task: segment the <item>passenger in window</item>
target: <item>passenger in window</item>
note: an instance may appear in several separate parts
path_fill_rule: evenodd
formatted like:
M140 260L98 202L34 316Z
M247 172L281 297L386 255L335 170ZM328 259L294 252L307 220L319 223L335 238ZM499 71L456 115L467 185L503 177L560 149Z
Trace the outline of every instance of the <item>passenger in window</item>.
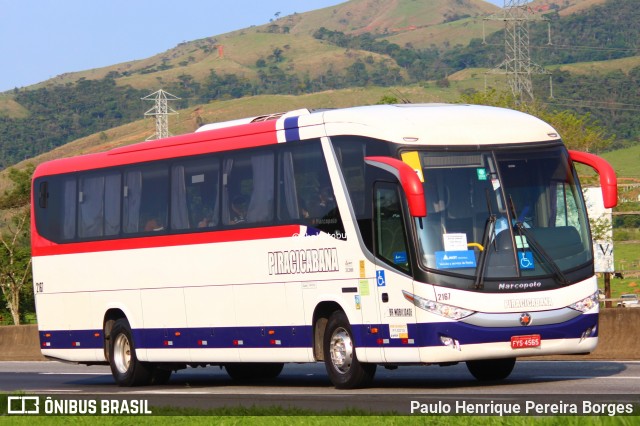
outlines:
M231 209L231 219L230 224L238 224L246 221L246 215L248 203L247 197L243 195L239 195L232 198Z
M315 205L311 206L310 214L315 218L319 218L323 217L336 207L335 201L330 187L326 187L321 188L313 198Z
M164 227L158 218L152 217L148 219L145 225L144 230L146 232L155 232L164 230Z
M299 217L303 219L308 219L310 216L310 214L305 201L301 198L299 198L298 201L299 213Z
M212 217L212 213L206 209L202 211L202 218L198 223L198 228L212 227L214 225Z

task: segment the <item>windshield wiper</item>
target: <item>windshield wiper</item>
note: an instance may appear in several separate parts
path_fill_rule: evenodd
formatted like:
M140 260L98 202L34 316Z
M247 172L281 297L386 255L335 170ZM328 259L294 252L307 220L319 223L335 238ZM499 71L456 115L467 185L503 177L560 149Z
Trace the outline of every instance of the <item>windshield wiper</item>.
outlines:
M549 255L535 238L532 232L527 229L522 221L513 219L515 220L514 227L517 231L521 239L522 251L524 254L525 242L543 260L543 265L548 265L551 271L562 285L566 285L569 283L566 277L553 258ZM511 196L509 195L508 200L511 211L514 218L517 217L515 207ZM518 249L516 243L516 252Z
M483 288L486 265L486 261L491 240L495 246L495 233L496 215L493 213L491 205L489 191L486 189L485 194L488 207L489 215L486 222L482 242L483 250L480 252L478 262L476 275L473 288L478 289Z

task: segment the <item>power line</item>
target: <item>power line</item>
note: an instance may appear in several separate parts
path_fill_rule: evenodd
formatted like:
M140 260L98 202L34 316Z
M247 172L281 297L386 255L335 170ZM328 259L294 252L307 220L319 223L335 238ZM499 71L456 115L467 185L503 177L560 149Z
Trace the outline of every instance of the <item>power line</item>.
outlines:
M613 103L609 103L602 101L595 101L574 99L562 98L555 98L551 101L545 102L556 105L569 106L573 108L602 109L621 111L636 111L640 112L640 105L634 104Z
M561 50L573 50L577 49L584 50L607 51L618 52L640 52L640 48L622 48L608 47L588 46L570 45L550 44L545 45L530 45L530 49L537 49L552 50L556 49ZM502 47L502 44L492 43L488 43L484 42L483 44L487 46L498 47Z
M533 87L531 78L532 74L549 74L541 66L532 62L530 56L530 45L528 25L532 21L548 21L548 19L536 16L527 4L529 0L504 0L503 12L498 15L492 15L484 20L502 20L505 25L505 60L499 65L488 73L497 74L506 74L508 84L515 98L521 101L534 99ZM549 28L549 40L550 38L550 26Z
M168 116L178 114L176 111L168 107L168 100L178 100L179 98L161 89L145 97L141 98L143 100L154 100L156 105L145 113L145 116L155 116L156 132L145 140L162 139L171 136L168 125Z

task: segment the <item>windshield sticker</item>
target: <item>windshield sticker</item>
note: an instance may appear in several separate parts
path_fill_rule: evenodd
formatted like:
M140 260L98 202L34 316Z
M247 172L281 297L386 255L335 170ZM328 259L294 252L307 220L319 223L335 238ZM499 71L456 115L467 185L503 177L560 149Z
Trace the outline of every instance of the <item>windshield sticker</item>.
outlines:
M401 154L402 161L409 165L416 173L423 184L425 182L420 162L419 155L417 151L413 151L411 152L405 152Z
M499 189L501 185L499 180L494 178L494 179L491 180L492 186L494 190L494 191Z
M444 250L448 252L451 251L467 251L467 237L465 233L448 233L443 235Z
M535 269L534 260L532 252L526 251L528 252L519 252L518 254L519 264L521 269Z
M476 169L477 175L477 179L480 181L486 181L488 176L485 168L478 168Z
M435 251L436 259L436 267L439 269L474 268L476 267L476 262L475 255L473 250L467 250L463 251Z
M515 235L516 248L521 249L529 248L529 246L527 240L525 236Z
M393 260L394 264L406 264L407 262L407 255L406 251L401 251L397 252L393 252Z

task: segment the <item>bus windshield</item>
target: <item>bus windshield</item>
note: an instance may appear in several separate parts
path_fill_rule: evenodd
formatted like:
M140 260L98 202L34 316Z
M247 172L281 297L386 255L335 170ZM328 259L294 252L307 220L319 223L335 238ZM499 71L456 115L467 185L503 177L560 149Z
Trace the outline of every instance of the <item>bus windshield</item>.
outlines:
M570 284L566 274L592 262L592 251L585 207L577 180L564 147L557 146L532 149L471 151L465 152L419 152L422 170L427 208L427 218L415 218L420 259L423 267L432 272L453 276L466 277L473 282L476 288L482 288L486 281L549 278L559 285ZM574 282L579 278L570 274Z

